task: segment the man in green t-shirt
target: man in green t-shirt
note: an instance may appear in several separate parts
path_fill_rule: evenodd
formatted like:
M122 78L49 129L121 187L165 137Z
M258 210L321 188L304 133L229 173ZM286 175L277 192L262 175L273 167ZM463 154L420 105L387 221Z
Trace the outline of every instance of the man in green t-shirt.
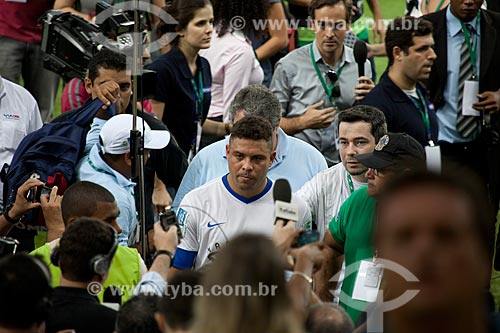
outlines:
M345 254L346 275L343 282L340 303L346 310L354 323L367 304L365 300L369 299L362 287L358 286L358 296L352 298L355 288L355 284L366 284L365 280L357 280L358 270L362 261L367 260L371 261L374 255L372 240L373 219L377 197L384 185L391 177L406 170L419 166L425 159L424 149L418 142L407 134L390 133L381 138L372 153L354 155L356 159L364 165L369 168L366 175L368 185L357 190L342 205L337 216L330 222L329 231L325 235L325 242L334 252L334 256ZM332 267L332 273L338 272L340 267Z

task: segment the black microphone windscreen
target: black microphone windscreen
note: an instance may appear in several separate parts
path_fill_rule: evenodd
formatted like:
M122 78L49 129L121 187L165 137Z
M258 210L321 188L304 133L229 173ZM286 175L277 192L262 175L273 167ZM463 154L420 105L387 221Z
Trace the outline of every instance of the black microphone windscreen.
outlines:
M366 43L360 40L358 40L354 45L353 51L355 60L358 65L358 76L364 76L364 65L367 59L367 55L368 51L367 48Z
M361 63L364 64L366 61L368 52L367 48L366 43L360 40L357 40L354 45L353 51L355 60L357 64Z
M273 191L273 200L276 201L291 202L292 195L291 188L289 182L285 179L277 179L274 184Z

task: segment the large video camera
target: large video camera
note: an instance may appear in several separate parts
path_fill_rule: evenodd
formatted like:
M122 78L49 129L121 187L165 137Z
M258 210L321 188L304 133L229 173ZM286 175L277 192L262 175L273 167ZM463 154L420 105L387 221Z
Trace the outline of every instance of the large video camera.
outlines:
M101 23L95 24L75 14L58 10L50 10L43 16L43 30L41 48L44 53L44 67L60 75L67 81L75 77L84 78L90 60L98 50L99 46L123 48L133 46L131 36L134 30L133 12L122 11L114 12ZM111 6L105 2L101 2L95 6L97 15Z

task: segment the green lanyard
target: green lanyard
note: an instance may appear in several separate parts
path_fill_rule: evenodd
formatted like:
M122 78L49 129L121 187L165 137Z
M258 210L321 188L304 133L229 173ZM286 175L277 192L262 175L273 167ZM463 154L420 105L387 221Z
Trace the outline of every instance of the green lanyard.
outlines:
M353 183L352 178L349 172L347 172L347 179L351 195L354 191L354 187Z
M89 156L87 160L89 165L96 171L100 173L102 173L113 176L114 177L115 175L103 169L96 167L95 165L90 158Z
M462 30L465 36L465 40L467 44L469 54L471 59L473 70L473 72L472 79L475 80L477 73L477 67L476 63L477 53L477 34L475 34L474 39L474 49L472 46L471 37L469 34L469 32L464 23L460 20L460 23L462 27ZM477 15L476 26L476 32L480 18L480 10Z
M435 12L438 12L441 8L442 4L443 6L444 0L441 0L435 10ZM428 10L429 0L426 0L425 5L426 5L425 7L427 14L428 12Z
M434 146L434 142L433 142L431 134L430 121L428 107L425 100L423 96L418 88L416 88L417 93L418 97L418 100L412 96L410 98L417 108L423 120L425 128L427 139L428 141L430 146Z
M198 86L196 86L194 78L191 78L191 83L193 87L197 101L197 108L196 117L195 121L201 121L203 112L204 91L202 90L204 89L203 84L203 79L201 69L198 74Z
M313 47L313 43L311 43L310 46L310 54L312 63L315 69L317 75L322 85L322 86L330 101L333 106L337 106L332 95L332 93L336 83L339 82L340 77L342 73L344 66L345 65L342 65L337 74L337 81L333 83L328 87L327 86L325 81L314 58Z

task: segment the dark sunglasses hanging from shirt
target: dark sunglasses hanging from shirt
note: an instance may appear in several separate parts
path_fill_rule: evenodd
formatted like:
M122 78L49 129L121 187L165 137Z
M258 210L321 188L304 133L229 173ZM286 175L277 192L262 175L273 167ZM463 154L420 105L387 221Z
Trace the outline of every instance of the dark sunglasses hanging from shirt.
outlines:
M328 87L319 69L318 65L314 59L313 46L311 42L310 47L310 53L311 59L313 66L325 92L329 98L330 102L331 102L332 106L336 106L335 99L336 98L340 97L341 93L340 92L340 88L337 83L342 73L344 65L340 68L337 72L330 68L326 74L330 82L330 84Z

